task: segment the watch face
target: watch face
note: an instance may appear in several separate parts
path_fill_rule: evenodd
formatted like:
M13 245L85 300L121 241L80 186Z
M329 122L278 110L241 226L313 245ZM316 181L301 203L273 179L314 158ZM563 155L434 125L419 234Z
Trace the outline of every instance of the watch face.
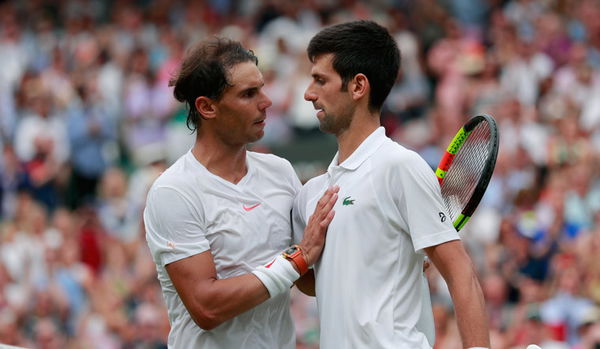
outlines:
M296 246L292 246L288 248L283 252L288 255L291 255L299 250L298 249Z

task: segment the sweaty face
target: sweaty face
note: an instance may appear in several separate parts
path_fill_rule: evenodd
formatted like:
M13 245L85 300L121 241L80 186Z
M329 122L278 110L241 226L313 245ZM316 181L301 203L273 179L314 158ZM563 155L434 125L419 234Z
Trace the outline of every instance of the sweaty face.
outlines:
M316 58L311 69L312 80L310 84L307 88L304 95L305 100L312 102L314 107L318 111L316 116L319 120L320 128L323 132L331 133L336 135L344 131L350 126L353 116L355 108L354 103L347 88L343 88L342 80L338 73L334 70L332 64L333 54L326 54Z
M263 76L253 62L245 62L234 65L229 71L228 81L232 85L226 88L221 99L214 104L218 110L217 125L217 132L222 140L227 144L234 145L243 145L254 142L263 137L266 114L266 110L272 103L270 99L261 91L264 84Z

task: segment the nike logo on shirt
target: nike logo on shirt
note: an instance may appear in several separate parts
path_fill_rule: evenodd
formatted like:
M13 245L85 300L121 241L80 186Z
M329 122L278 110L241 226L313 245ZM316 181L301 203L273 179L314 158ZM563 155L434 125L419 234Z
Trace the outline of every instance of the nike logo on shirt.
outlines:
M265 268L270 268L271 266L272 265L273 265L276 260L275 258L274 260L273 260L269 263L266 265L265 264Z
M252 206L248 207L247 208L244 204L243 206L243 209L246 211L250 211L259 206L261 204L259 203L256 204Z

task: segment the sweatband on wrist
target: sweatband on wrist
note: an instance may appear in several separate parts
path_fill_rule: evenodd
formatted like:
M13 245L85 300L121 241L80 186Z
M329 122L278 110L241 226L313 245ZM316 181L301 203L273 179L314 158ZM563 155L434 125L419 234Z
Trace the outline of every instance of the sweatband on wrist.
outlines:
M300 276L298 272L294 268L291 263L281 255L278 255L273 261L263 266L256 268L252 273L257 276L267 289L271 298L289 290L293 284Z

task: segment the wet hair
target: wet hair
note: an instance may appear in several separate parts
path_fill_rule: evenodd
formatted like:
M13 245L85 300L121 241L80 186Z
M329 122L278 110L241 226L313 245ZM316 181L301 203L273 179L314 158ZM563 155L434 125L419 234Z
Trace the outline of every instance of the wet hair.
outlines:
M369 98L369 109L374 110L380 110L395 82L398 74L400 63L400 52L394 39L385 28L372 21L360 20L331 26L324 29L312 38L307 49L309 59L313 62L320 56L326 54L333 54L332 67L342 78L342 89L346 89L348 84L357 74L362 73L368 78L371 88Z
M169 86L174 86L174 96L178 101L186 103L188 110L186 125L191 131L195 131L200 127L201 117L195 106L195 102L198 97L203 96L216 100L221 98L226 88L231 85L228 80L228 74L230 69L237 64L247 62L258 64L258 60L252 51L244 48L239 42L219 37L200 43L188 51L176 76L170 80Z

